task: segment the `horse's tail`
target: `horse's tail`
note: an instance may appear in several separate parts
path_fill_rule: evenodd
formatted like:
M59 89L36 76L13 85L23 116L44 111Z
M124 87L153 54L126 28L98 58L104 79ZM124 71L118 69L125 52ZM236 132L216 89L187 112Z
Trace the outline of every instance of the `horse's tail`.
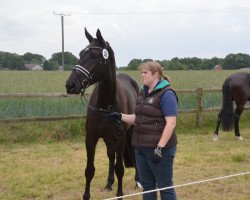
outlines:
M232 130L233 126L233 100L230 94L230 88L229 86L230 78L227 78L224 83L222 88L223 96L223 103L221 112L222 116L221 123L222 121L222 128L224 131L228 131Z
M123 155L124 159L124 163L125 167L135 167L135 154L134 149L131 145L132 136L133 130L133 126L132 126L127 130L126 135L126 139L124 153Z

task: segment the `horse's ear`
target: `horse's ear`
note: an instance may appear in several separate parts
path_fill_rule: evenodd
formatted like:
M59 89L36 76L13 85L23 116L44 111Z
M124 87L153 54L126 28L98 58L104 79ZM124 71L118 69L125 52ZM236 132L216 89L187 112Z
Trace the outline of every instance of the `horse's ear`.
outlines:
M85 26L85 35L89 42L90 44L93 40L93 38L87 30Z
M96 36L98 40L102 46L106 46L106 43L101 34L100 30L98 29L97 28Z

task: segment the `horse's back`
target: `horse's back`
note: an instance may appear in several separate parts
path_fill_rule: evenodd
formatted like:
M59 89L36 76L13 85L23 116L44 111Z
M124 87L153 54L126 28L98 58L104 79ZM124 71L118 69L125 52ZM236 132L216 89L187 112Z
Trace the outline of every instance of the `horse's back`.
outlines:
M118 74L117 75L117 92L119 100L118 100L119 102L124 101L123 103L127 105L127 110L124 111L127 113L134 113L134 110L137 96L139 92L139 86L136 80L131 77L130 76L125 74L120 73Z
M228 79L228 83L233 97L235 93L235 95L240 96L249 100L250 98L250 73L242 72L238 72L240 73L236 73L229 76L227 80L226 78L225 84Z
M139 88L138 84L136 80L130 76L126 74L120 73L118 73L117 76L117 80L119 84L123 87L128 88L132 87L137 93L138 95L139 89Z
M238 80L239 82L240 79L246 81L246 80L250 81L250 73L244 72L237 72L239 73L235 73L229 76L228 78L232 79L233 80Z

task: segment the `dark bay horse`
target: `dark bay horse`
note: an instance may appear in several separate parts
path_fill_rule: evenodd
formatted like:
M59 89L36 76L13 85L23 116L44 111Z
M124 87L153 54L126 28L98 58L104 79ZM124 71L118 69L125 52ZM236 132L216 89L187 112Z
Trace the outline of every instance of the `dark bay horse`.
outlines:
M244 109L245 105L247 101L250 101L250 74L248 73L240 72L242 73L237 73L229 76L224 82L223 87L222 85L223 101L222 108L218 116L216 128L213 139L215 142L218 138L218 132L221 122L222 124L222 129L225 131L230 131L234 127L235 132L235 136L236 136L241 140L243 139L240 134L239 127L239 123L240 117ZM236 108L234 112L233 110L233 101L235 102L236 106Z
M95 87L90 98L87 111L86 124L86 139L87 165L85 171L86 182L85 191L83 195L83 199L86 200L90 199L90 184L95 172L94 161L95 151L97 143L100 138L103 138L107 148L107 155L109 159L109 172L105 189L111 190L114 182L114 173L117 175L118 183L117 196L123 196L122 181L124 174L123 162L127 168L135 166L134 150L131 146L131 139L133 130L133 126L130 126L119 121L114 122L107 117L110 112L113 111L132 114L134 111L137 95L139 91L139 87L136 81L127 75L123 74L116 75L116 66L114 53L108 42L104 40L99 29L96 31L96 38L93 38L85 27L85 35L89 42L89 45L79 53L80 58L77 65L76 65L66 83L67 94L75 94L84 93L85 89L89 86L96 83ZM138 180L138 176L136 172L135 180Z

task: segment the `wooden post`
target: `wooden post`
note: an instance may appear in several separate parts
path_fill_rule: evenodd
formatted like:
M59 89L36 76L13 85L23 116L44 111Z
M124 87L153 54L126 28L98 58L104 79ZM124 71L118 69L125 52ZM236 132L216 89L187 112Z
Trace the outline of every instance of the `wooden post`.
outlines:
M196 109L197 107L197 125L199 128L202 124L202 101L203 89L201 88L197 88L196 92L197 90L197 92Z

